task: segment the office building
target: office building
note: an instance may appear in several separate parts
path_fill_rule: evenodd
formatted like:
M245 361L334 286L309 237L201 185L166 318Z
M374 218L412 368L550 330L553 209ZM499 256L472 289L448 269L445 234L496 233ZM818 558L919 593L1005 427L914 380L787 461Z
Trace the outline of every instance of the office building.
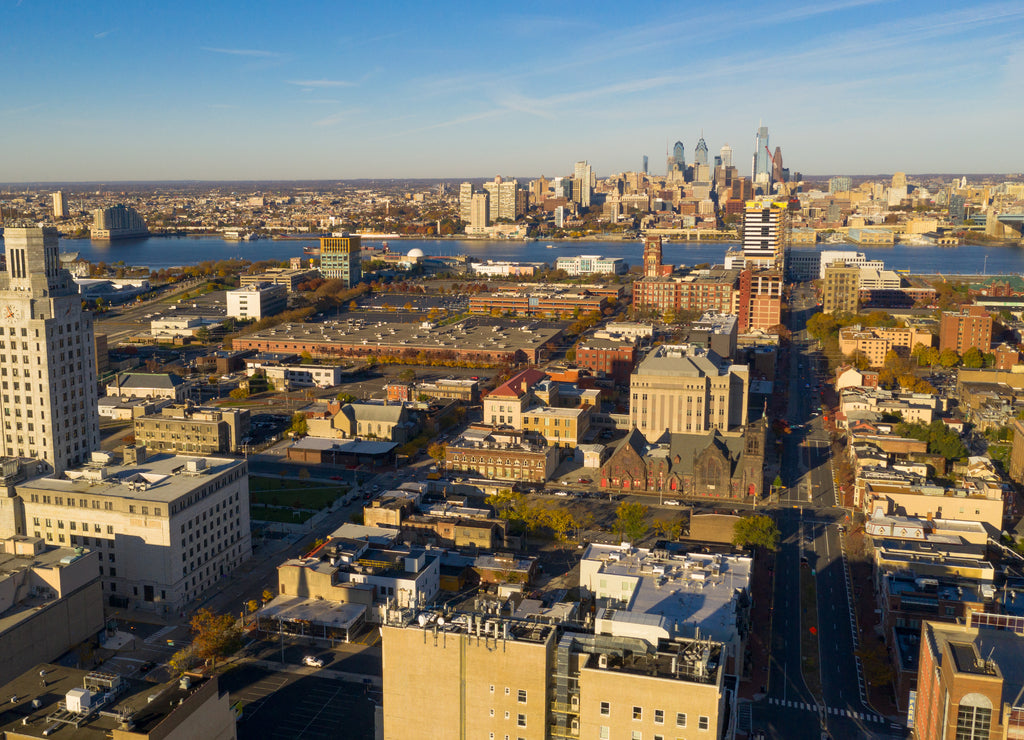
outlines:
M382 633L385 738L513 738L527 740L554 738L654 738L658 736L719 738L734 707L733 693L726 688L723 646L714 640L678 638L652 641L568 630L538 618L539 606L526 601L511 618L473 611L451 617L424 613L422 620L385 623ZM571 612L567 603L554 611L557 615Z
M68 208L62 190L52 193L53 216L56 220L67 218L68 214Z
M93 212L93 225L91 229L91 239L99 241L108 241L113 240L144 237L149 235L149 230L142 216L134 209L121 204L105 209L98 209Z
M743 254L747 267L770 268L783 268L784 250L788 243L789 217L787 203L767 200L753 200L747 202L744 212L743 229Z
M591 204L591 198L594 178L592 169L588 162L585 161L575 162L573 179L574 187L574 200L581 208L589 208Z
M42 459L56 474L87 459L91 451L100 448L97 404L95 347L91 314L83 311L80 296L68 272L59 265L57 229L8 227L5 232L6 269L0 276L0 373L3 377L3 456Z
M911 721L917 740L967 739L990 740L1019 737L1024 723L1024 677L1020 668L1024 665L1024 617L971 612L964 623L923 622L921 628L917 689L911 696Z
M636 341L601 338L588 338L579 343L576 348L575 363L580 366L612 379L619 384L628 383L637 359Z
M236 715L230 704L228 693L220 691L217 677L192 672L164 683L156 683L136 677L132 679L107 671L86 671L60 664L37 663L0 688L12 700L0 718L0 733L7 740L40 740L60 731L58 736L70 740L97 740L105 737L114 740L233 740L236 736Z
M232 290L226 291L226 310L227 316L237 319L258 321L264 318L284 311L287 307L287 292L284 286L271 283L263 283L256 285L249 285Z
M256 274L244 274L240 276L239 281L240 287L244 287L266 283L283 286L288 293L296 292L301 284L318 277L317 271L298 268L271 268Z
M648 155L643 155L642 160L642 173L647 176L648 173Z
M344 233L339 236L320 238L320 272L326 279L341 279L347 287L353 287L361 281L361 236Z
M250 426L250 413L248 409L210 408L187 406L171 406L163 409L158 413L134 417L134 427L136 444L145 446L148 450L201 455L237 452L242 449L242 440L248 437Z
M720 152L721 163L724 168L728 168L733 166L733 150L727 143L721 147Z
M490 198L487 192L475 193L471 196L470 211L468 221L470 227L476 229L481 228L485 228L490 225Z
M559 257L556 261L556 269L563 270L570 276L576 276L598 274L624 274L628 271L628 267L622 258L608 258L597 255L583 255L574 257Z
M850 176L831 177L828 182L828 191L830 194L843 193L850 191L852 186Z
M23 512L23 533L57 546L88 547L98 552L105 599L114 607L141 609L163 614L178 612L251 556L248 477L246 460L149 454L143 446L125 448L123 459L112 453L94 452L92 462L59 478L37 478L14 485Z
M650 441L655 441L665 433L688 433L709 431L715 429L723 432L746 425L748 417L749 371L747 366L728 364L712 352L690 345L661 345L654 348L639 365L631 377L630 423Z
M848 312L856 313L858 308L860 273L861 268L856 265L836 262L824 268L824 277L822 285L823 303L822 310L826 313Z
M759 126L754 138L754 152L752 170L752 179L755 184L767 184L770 178L771 172L771 153L769 149L769 135L767 126Z
M987 309L981 306L965 306L960 312L943 312L940 319L939 334L939 346L940 352L951 348L961 355L973 347L984 353L990 352L992 341L993 318Z
M459 219L465 223L469 223L471 218L472 198L476 191L474 185L469 182L465 182L460 185L459 196Z
M483 184L483 189L489 193L489 216L490 220L505 219L513 223L523 213L525 199L519 196L520 191L517 179L505 180L500 176L496 176L494 180Z
M701 166L708 166L708 147L702 135L695 146L694 163L695 168ZM701 178L698 177L694 179L700 180Z
M0 621L0 653L5 657L0 663L0 683L6 683L39 662L54 660L80 644L94 638L104 627L103 596L99 578L100 566L97 552L87 549L47 546L42 539L17 535L0 541L0 591L3 595L3 617ZM9 468L16 461L4 460L4 466Z

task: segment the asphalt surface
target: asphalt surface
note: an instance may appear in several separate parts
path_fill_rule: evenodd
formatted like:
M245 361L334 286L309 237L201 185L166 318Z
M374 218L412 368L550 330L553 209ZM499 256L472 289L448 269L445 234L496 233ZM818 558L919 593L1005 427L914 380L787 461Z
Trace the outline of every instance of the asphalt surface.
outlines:
M824 738L903 738L906 732L878 714L866 703L860 668L855 658L856 632L848 569L843 550L841 529L848 513L838 506L831 465L829 438L819 414L820 394L815 390L818 361L804 327L815 306L807 288L794 297L790 325L793 334L788 378L776 380L787 384L788 398L787 417L793 431L784 438L781 475L786 488L773 512L782 538L776 558L771 630L769 680L764 697L752 707L752 729L765 731L768 737L820 740ZM808 627L800 605L800 564L813 571L817 593L817 610L820 695L813 695L802 676L801 636Z

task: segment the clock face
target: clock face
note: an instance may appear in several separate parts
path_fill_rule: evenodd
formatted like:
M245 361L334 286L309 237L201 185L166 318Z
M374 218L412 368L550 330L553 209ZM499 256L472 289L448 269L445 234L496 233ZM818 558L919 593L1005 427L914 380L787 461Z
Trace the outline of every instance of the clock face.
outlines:
M6 303L0 311L0 315L4 320L9 322L14 321L19 321L22 317L22 313L20 307Z

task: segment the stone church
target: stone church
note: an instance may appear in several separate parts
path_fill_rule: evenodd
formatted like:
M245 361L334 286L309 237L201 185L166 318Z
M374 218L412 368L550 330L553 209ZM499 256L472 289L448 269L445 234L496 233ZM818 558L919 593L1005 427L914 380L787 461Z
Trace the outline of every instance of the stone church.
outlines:
M764 488L764 449L766 428L764 420L749 424L741 433L723 433L717 430L696 434L665 434L652 444L635 428L619 443L601 469L600 486L608 490L658 492L677 498L705 498L738 501L762 496Z

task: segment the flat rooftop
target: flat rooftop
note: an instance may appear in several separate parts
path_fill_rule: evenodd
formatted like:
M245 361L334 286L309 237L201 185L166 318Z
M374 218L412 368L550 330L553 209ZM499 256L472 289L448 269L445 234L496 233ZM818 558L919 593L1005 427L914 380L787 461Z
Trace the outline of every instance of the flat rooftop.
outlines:
M41 664L3 686L4 697L16 697L18 701L6 701L0 714L0 731L6 736L45 738L44 731L56 724L59 728L55 734L60 738L73 738L77 740L107 740L120 726L119 720L109 714L124 712L132 717L135 732L145 736L177 709L179 704L212 681L216 688L216 678L193 677L189 689L182 689L177 680L162 684L126 679L116 674L92 672L51 664ZM94 685L121 684L120 692L113 701L101 707L101 711L80 717L79 727L49 719L60 711L60 704L71 689L79 689L90 682ZM35 709L31 703L38 698L42 705ZM40 677L40 671L45 671L45 688ZM70 713L64 712L62 716L71 717Z
M160 453L150 455L142 464L126 465L115 462L107 465L93 464L65 472L62 478L43 477L31 480L19 485L18 491L37 491L49 493L69 493L93 496L107 496L168 503L204 485L208 481L228 471L246 465L243 460L211 457L176 455ZM191 462L200 464L201 469L193 471L188 469Z

